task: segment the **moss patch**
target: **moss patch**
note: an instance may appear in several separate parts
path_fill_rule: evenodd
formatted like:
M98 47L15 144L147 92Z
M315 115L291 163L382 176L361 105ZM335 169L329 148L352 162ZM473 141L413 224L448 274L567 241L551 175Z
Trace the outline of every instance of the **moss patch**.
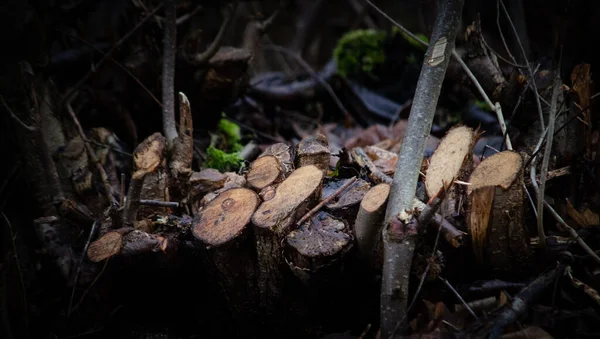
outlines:
M377 65L383 64L386 59L384 48L385 32L378 31L371 29L357 30L351 31L342 36L338 42L334 51L334 58L336 62L338 73L344 77L352 77L362 73L374 78L373 71Z

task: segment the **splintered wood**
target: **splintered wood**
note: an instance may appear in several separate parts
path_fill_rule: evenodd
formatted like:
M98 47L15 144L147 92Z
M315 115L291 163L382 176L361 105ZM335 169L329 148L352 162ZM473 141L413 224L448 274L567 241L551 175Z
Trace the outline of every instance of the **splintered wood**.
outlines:
M525 270L531 258L527 232L523 224L523 161L521 155L512 151L504 151L488 157L477 166L470 177L470 185L467 189L470 204L468 219L475 254L478 263L488 262L493 269L505 271L510 269Z

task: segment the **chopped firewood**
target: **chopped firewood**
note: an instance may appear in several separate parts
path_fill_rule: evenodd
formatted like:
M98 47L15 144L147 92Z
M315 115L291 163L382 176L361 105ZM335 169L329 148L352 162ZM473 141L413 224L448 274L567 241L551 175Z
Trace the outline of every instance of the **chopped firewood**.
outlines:
M292 158L290 151L291 151L290 146L284 143L276 143L267 147L259 157L271 155L275 156L278 160L280 164L284 176L286 176L294 169Z
M386 206L390 190L390 184L382 183L371 188L365 195L360 205L354 225L354 230L360 256L370 261L374 260L374 252L376 250Z
M427 194L430 199L436 196L442 188L446 191L446 196L440 207L441 215L452 215L459 211L458 203L464 194L464 187L453 185L454 180L466 181L472 170L472 150L477 138L476 134L471 128L464 126L460 126L450 129L440 143L430 159L426 174L425 184Z
M272 155L267 155L257 158L250 166L250 168L246 176L248 184L253 188L259 191L270 185L275 184L277 180L281 178L283 172L277 158Z
M208 168L198 172L193 172L189 178L188 182L190 189L190 197L192 197L210 192L223 187L227 177L216 169Z
M313 206L317 203L321 195L322 188L323 172L314 165L307 165L297 169L276 188L273 198L262 203L252 217L252 222L254 226L259 267L258 287L261 295L261 303L268 315L272 316L282 311L284 304L281 299L284 280L282 271L286 269L284 259L282 255L283 240L296 220L302 216Z
M494 269L506 270L514 266L516 270L526 269L531 257L527 231L523 223L523 161L520 154L512 151L504 151L493 155L481 162L474 170L469 180L470 184L467 188L468 199L470 204L468 219L473 246L478 264L486 262Z
M229 189L233 188L237 188L246 186L246 178L243 176L233 172L225 172L224 175L226 179L222 187L214 192L211 192L205 195L200 202L201 205L205 205L221 193Z
M194 218L192 232L205 246L211 262L209 266L215 272L215 276L227 298L228 304L233 316L241 325L250 326L257 320L252 318L257 314L258 298L256 287L256 265L253 244L253 239L249 236L252 230L249 226L251 218L259 203L259 196L251 190L246 188L233 188L223 192L205 206L200 214Z
M87 253L90 261L95 262L99 262L104 260L112 256L120 253L123 246L123 235L119 232L113 231L107 233L97 240L90 244Z
M297 146L296 159L296 166L297 168L309 165L314 165L326 174L329 167L330 157L331 155L328 146L328 140L322 133L316 133L316 134L302 139Z
M245 188L232 188L220 194L206 205L198 216L195 217L195 221L193 227L193 234L204 243L208 246L215 247L228 243L241 234L250 220L258 205L259 201L257 194L250 190Z
M343 256L350 248L352 244L352 236L348 228L343 220L337 219L325 212L322 211L308 221L304 223L296 230L291 231L288 235L286 239L288 246L287 257L287 261L295 275L302 281L307 283L324 268L340 263Z

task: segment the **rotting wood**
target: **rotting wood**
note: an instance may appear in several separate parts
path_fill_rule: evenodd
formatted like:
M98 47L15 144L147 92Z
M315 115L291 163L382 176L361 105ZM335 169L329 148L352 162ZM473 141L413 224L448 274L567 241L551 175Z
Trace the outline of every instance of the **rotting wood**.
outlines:
M246 188L233 188L223 192L205 206L200 214L194 218L192 232L204 245L211 262L208 267L216 271L215 275L223 289L231 312L235 320L245 331L254 332L257 325L258 292L256 288L256 256L251 231L250 220L259 203L259 196L251 190Z
M511 269L515 272L527 270L532 256L529 244L527 231L523 223L523 160L520 154L512 151L504 151L493 155L483 161L476 167L471 175L467 189L469 205L468 221L477 263L482 265L485 261L494 269L505 271Z
M323 269L328 268L326 276L330 274L333 266L341 263L343 256L351 248L353 238L348 227L344 221L336 218L325 212L321 211L309 220L301 225L298 229L292 231L287 235L286 240L287 245L286 249L286 260L292 271L302 282L308 283L315 279Z
M275 319L281 316L288 307L282 300L284 285L284 270L288 270L285 264L282 252L283 248L283 240L292 227L296 219L300 217L316 204L321 195L322 188L323 172L314 165L307 165L296 170L275 189L275 193L272 199L263 202L252 217L255 232L259 272L258 277L258 288L260 293L261 305L268 318Z

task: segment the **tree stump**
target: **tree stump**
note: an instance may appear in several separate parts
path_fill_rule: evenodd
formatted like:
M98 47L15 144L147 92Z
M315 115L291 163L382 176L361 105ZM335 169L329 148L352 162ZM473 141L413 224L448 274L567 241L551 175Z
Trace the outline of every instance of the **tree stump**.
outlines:
M504 151L493 155L482 161L474 170L470 178L470 185L467 190L469 205L468 219L473 245L478 265L487 262L494 270L507 271L516 271L527 270L529 264L532 257L526 228L523 223L523 159L518 153L511 151Z
M228 305L234 319L243 330L253 334L258 324L258 296L256 288L256 259L249 225L251 218L259 203L259 196L254 192L246 188L233 188L223 192L205 206L199 215L194 218L192 231L195 237L204 244L210 263L207 265L214 271L213 275L217 278L227 299Z

